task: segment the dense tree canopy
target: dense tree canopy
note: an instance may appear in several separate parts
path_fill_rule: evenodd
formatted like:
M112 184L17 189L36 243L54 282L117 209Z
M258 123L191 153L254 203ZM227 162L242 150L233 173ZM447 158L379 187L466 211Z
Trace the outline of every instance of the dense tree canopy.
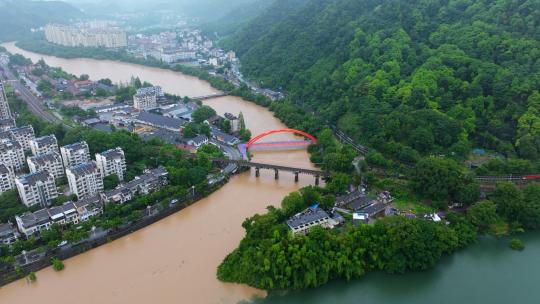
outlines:
M412 1L406 0L337 0L329 1L309 0L305 1L278 1L269 10L233 36L224 44L238 51L245 75L267 86L286 89L293 100L305 109L315 109L323 119L336 124L357 140L404 160L417 161L417 154L445 154L463 158L474 145L496 150L505 155L535 160L540 157L539 111L540 63L540 2L524 0L471 1L459 0ZM296 115L297 110L289 109L289 115Z

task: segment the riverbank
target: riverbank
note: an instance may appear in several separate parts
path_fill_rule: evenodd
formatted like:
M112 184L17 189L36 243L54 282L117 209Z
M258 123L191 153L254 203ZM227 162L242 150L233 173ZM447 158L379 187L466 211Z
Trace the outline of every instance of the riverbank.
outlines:
M261 171L260 178L249 172L236 175L225 185L209 196L175 214L119 239L64 261L67 269L57 273L49 267L39 271L37 283L29 285L22 279L0 288L0 299L14 304L41 301L54 301L61 293L63 301L89 304L98 302L143 304L149 302L178 303L179 299L191 303L237 303L255 296L264 296L265 292L244 285L224 283L217 280L216 269L227 254L237 247L244 234L241 224L246 218L258 213L266 213L266 206L277 206L286 194L313 183L313 178L300 178L299 183L295 183L293 175L282 174L279 180L275 180L273 172ZM59 67L71 74L87 74L93 79L110 78L113 82L126 83L133 76L163 87L164 92L185 96L209 95L218 92L207 83L195 78L171 71L112 61L100 61L89 59L64 59L23 51L10 44L3 44L11 53L19 53L35 61L43 58L48 65ZM226 96L202 102L215 108L218 114L243 112L247 128L255 134L286 127L265 108L233 96ZM254 160L265 163L296 166L308 169L314 169L305 150L286 152L254 152ZM276 140L291 140L295 138L292 134L276 134Z
M181 64L168 64L152 58L146 59L136 58L130 55L124 50L111 50L99 48L67 47L53 44L41 39L33 39L14 42L17 47L28 51L67 59L86 58L100 60L110 60L142 65L155 68L165 69L196 77L201 80L207 81L214 89L230 93L229 94L260 105L269 106L271 102L269 98L261 94L255 94L246 86L236 87L222 77L214 76L210 75L208 70Z
M0 271L0 288L5 285L20 279L24 278L30 274L51 266L51 259L56 258L62 260L68 259L118 239L154 223L184 209L221 188L228 181L226 179L213 185L208 191L210 192L205 196L199 194L191 195L187 197L180 198L177 203L167 205L156 212L152 209L148 209L148 214L137 220L107 231L99 237L85 240L76 244L55 249L56 250L49 250L39 259L22 266L19 266L11 271Z

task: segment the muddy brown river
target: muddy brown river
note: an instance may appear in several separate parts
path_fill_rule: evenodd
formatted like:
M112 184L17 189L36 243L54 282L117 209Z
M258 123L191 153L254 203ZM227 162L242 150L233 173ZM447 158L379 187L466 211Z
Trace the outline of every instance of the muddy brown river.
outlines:
M101 303L153 303L157 304L178 303L233 303L256 296L265 296L264 292L243 285L222 283L216 279L216 268L225 256L237 246L244 233L241 224L245 218L264 211L267 205L278 205L286 194L314 182L313 177L301 176L299 183L294 183L293 175L285 172L280 174L280 179L276 181L272 171L261 170L261 176L255 179L254 172L247 172L233 177L224 187L188 208L125 237L65 261L66 269L57 273L49 267L37 273L37 282L29 284L21 280L0 288L0 303L76 303L80 304ZM48 65L61 68L75 75L88 74L91 79L109 78L114 82L127 82L134 76L162 87L165 92L185 96L199 96L218 92L207 83L196 78L171 71L115 61L84 59L65 59L28 52L18 48L12 43L2 44L10 53L19 53L35 61L43 58ZM266 109L236 97L228 96L205 101L220 114L243 112L247 126L255 135L267 130L286 127ZM260 152L253 155L256 161L312 168L306 151ZM292 139L292 134L276 134L272 139Z

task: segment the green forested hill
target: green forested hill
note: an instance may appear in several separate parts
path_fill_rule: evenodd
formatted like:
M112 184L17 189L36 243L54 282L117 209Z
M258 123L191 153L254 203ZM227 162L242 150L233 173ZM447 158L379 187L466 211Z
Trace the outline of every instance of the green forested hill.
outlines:
M82 12L70 5L60 1L39 1L17 0L0 0L0 41L18 40L22 36L30 33L30 29L42 26L49 22L66 22L70 19L74 19L82 17Z
M227 43L239 53L245 75L267 86L286 88L294 100L302 100L359 141L406 161L414 161L421 155L438 153L464 155L477 146L496 150L508 156L539 160L540 153L540 0L308 0L298 9L286 9L291 1L279 1L264 14L236 33Z

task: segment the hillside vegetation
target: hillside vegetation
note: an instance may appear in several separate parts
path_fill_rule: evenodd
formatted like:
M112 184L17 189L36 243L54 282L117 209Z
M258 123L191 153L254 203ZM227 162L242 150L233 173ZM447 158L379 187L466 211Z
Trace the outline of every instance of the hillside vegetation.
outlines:
M0 0L0 41L18 40L23 36L30 34L30 29L40 27L50 22L65 22L71 19L79 18L83 15L81 11L66 3L59 1L42 1L12 0Z
M236 50L241 59L244 74L266 86L286 89L296 103L300 101L317 111L322 118L336 124L357 140L406 162L416 162L421 155L442 154L465 157L474 146L495 150L504 155L538 161L540 154L540 0L443 0L423 1L399 0L306 0L278 2L223 43Z

